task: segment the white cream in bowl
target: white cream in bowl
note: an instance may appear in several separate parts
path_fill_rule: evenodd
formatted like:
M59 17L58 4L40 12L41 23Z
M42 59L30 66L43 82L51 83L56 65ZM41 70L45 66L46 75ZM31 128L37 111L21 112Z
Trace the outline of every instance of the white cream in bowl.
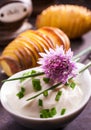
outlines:
M12 86L10 92L7 92L6 97L8 101L8 105L9 104L11 109L17 113L22 115L31 117L38 118L40 117L40 111L43 109L51 109L55 107L57 111L57 114L53 117L63 116L60 113L63 108L67 109L66 110L65 114L68 114L76 109L77 109L77 108L80 104L84 95L83 96L83 91L81 90L79 82L76 81L76 82L78 85L76 85L74 89L71 88L67 86L63 86L59 85L60 89L57 90L57 88L54 90L50 90L47 97L46 97L42 94L36 98L31 100L32 101L26 101L26 100L34 95L36 95L36 93L33 88L32 86L32 82L31 79L29 79L23 82L21 83L23 84L17 83L17 85L16 86ZM22 85L25 89L25 94L23 98L19 99L16 95L20 90L20 88ZM48 85L44 83L42 79L43 77L44 76L40 76L41 83L42 87L43 90L49 87ZM59 90L62 91L62 94L59 101L56 101L55 98ZM43 102L43 106L42 107L38 105L38 102L40 98ZM38 92L39 94L39 91Z
M80 74L75 78L76 85L74 89L71 88L66 86L65 87L61 87L60 89L62 92L62 94L59 101L55 101L55 96L57 92L58 89L53 91L50 90L48 96L46 97L42 94L36 98L29 101L25 101L29 98L36 94L32 86L31 79L28 79L21 83L17 80L13 81L9 81L3 84L3 85L1 88L1 102L4 108L17 119L17 121L26 126L30 127L34 129L42 129L40 128L46 129L63 127L66 123L67 124L77 116L83 109L86 105L91 95L91 77L88 69ZM55 107L57 112L55 116L51 118L47 118L47 119L40 118L40 110L43 109L49 109L53 108ZM22 86L25 87L25 93L23 98L19 99L16 95L20 90L21 85ZM20 77L23 73L31 71L31 69L29 69L24 71L23 71L16 74L9 78L11 78ZM49 86L43 82L42 78L39 79L41 79L42 89L48 88ZM43 105L42 107L38 105L39 98L43 100ZM61 115L60 112L64 107L66 110L64 115ZM83 67L83 65L82 64L78 64L79 68ZM33 68L33 70L39 70L39 68ZM40 91L37 92L40 93Z

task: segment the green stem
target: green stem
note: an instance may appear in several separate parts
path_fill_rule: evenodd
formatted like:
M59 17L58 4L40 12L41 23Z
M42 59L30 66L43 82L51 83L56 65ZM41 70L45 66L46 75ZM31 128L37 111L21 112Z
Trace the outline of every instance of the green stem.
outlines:
M80 73L81 73L87 69L91 66L91 60L89 63L82 68L79 72Z
M59 84L54 85L47 89L46 89L39 93L35 95L30 98L27 99L27 101L28 101L37 97L42 94L46 91L52 90L53 89L59 86L60 84L61 86L61 83L57 83Z
M40 72L38 73L29 75L16 78L12 78L1 81L3 82L10 81L22 79L27 78L33 77L41 75L45 74L43 73L45 72ZM28 98L27 101L28 101L37 97L42 94L46 91L48 91L57 87L60 85L61 85L61 83L57 83L59 84L54 85L47 89L42 91L43 92L41 92L37 94L32 97ZM87 49L81 52L77 55L73 57L73 60L78 61L79 59L79 57L88 52L91 51L91 48L87 48ZM84 71L89 67L91 66L91 62L90 62L82 68L79 72L80 73ZM73 78L73 77L72 76L72 78Z
M73 61L74 60L85 54L86 54L86 53L91 51L91 47L90 47L86 49L81 52L75 56L73 57Z
M4 82L16 80L27 78L38 76L44 74L44 72L40 72L38 73L26 76L18 77L19 78L6 79L1 82ZM81 52L75 56L74 55L73 59L76 63L79 59L79 57L90 51L91 51L91 47L89 48L88 48Z
M55 85L54 85L51 87L45 90L44 90L41 92L27 99L27 101L31 100L35 98L44 93L44 91L48 91L57 87L63 83L59 83ZM82 68L79 72L80 73L81 73L91 66L91 62L90 62ZM74 77L70 78L71 79Z
M26 78L35 77L41 75L45 74L43 73L45 72L40 72L38 73L29 75L20 77L8 79L1 81L4 82L16 80L18 80Z

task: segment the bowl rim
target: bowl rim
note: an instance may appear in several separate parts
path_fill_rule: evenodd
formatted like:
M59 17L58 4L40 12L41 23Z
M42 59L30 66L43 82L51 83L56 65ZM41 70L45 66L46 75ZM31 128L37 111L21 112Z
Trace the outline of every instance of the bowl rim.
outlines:
M14 110L9 108L11 107L8 107L7 102L5 100L5 96L3 96L5 87L7 84L7 82L5 82L1 87L0 97L1 99L1 103L4 108L5 110L6 108L6 112L7 111L11 114L17 117L28 120L37 121L52 121L58 119L56 120L66 118L74 114L79 111L83 108L85 107L89 100L91 96L91 89L89 86L89 93L85 96L85 100L81 103L83 104L79 104L81 105L69 113L62 116L60 116L52 118L39 118L26 116L19 113L17 115L17 113L13 111ZM27 69L17 73L8 78L8 79L13 78L16 76L17 76L17 74L19 75L23 73L24 72L29 71L33 69L39 69L39 67L37 67L33 68ZM84 72L88 74L89 77L91 77L89 70L88 69L84 71ZM79 63L79 64L84 65L84 64Z

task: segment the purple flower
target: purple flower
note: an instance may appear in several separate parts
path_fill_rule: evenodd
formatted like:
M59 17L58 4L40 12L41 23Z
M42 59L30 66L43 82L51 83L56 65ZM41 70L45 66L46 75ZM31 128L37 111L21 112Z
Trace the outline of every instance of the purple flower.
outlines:
M38 63L42 65L41 66L44 72L49 79L50 77L50 80L54 83L63 82L61 83L65 84L69 78L74 77L76 76L76 72L77 68L76 63L73 61L72 60L73 53L70 48L69 50L65 52L63 49L63 46L57 46L55 50L51 49L48 50L50 51L44 50L47 52L45 53L40 53L40 56L43 57L39 59Z

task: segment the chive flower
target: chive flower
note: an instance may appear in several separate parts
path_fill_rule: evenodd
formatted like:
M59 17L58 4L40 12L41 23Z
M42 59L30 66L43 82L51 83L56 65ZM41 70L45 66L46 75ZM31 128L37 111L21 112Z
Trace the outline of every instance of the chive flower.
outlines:
M69 78L74 77L75 77L77 73L76 69L77 71L77 67L75 61L72 60L73 54L73 53L70 48L69 50L65 52L63 48L63 46L58 46L54 49L49 48L51 49L48 50L50 51L46 50L45 49L46 53L40 53L41 59L40 57L38 62L41 66L43 70L43 71L50 80L51 81L53 82L51 83L56 83L60 82L64 84L66 83Z

